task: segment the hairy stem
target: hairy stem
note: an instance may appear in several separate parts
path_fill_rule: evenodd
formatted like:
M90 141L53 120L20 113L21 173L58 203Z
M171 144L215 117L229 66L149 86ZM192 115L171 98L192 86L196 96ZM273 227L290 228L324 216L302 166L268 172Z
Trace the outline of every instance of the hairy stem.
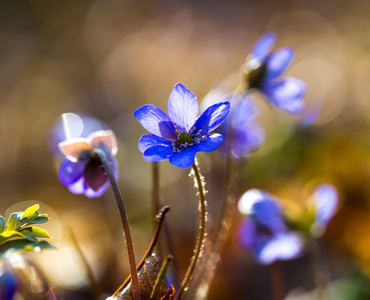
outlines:
M130 269L132 281L132 286L133 296L134 300L141 300L138 277L137 275L136 266L135 255L133 247L133 243L131 235L130 228L125 208L123 203L121 194L116 181L109 161L106 154L102 149L96 148L94 151L99 157L102 162L107 175L110 182L116 201L120 215L125 235L127 249L128 253Z
M204 242L206 222L206 204L204 187L204 183L201 175L198 168L196 160L192 167L193 175L194 173L195 180L198 190L199 204L200 220L198 236L196 245L192 259L187 271L176 296L176 300L180 299L183 293L187 287L190 281L192 275L201 253L202 247Z

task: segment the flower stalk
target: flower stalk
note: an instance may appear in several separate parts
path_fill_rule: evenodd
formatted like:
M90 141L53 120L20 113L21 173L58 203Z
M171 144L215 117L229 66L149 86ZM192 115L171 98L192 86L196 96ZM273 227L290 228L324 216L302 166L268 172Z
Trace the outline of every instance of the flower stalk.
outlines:
M116 201L120 215L125 235L127 249L128 253L129 261L131 276L132 288L133 296L134 300L141 300L138 278L136 268L136 264L135 255L133 247L133 243L131 235L130 228L125 208L123 204L122 197L113 173L107 156L105 152L99 148L95 148L94 151L99 157L103 165L112 188Z
M205 238L206 218L207 211L206 210L206 202L205 197L204 182L202 177L199 171L196 160L192 166L192 172L194 176L195 182L198 189L199 205L200 220L198 236L196 245L192 259L187 271L176 296L175 300L181 299L182 295L187 288L196 265L199 259L202 249Z

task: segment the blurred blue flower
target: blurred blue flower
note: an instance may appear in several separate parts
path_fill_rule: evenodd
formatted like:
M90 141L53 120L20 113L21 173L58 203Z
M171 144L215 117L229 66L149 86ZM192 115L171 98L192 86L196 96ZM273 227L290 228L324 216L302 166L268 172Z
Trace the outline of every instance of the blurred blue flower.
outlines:
M12 272L3 268L0 272L0 299L3 300L12 300L18 298L15 294L21 290L20 281L18 277Z
M63 185L67 186L70 191L75 194L83 194L89 198L98 197L104 194L109 185L109 181L101 161L98 155L94 153L94 149L99 148L104 151L110 161L113 173L117 181L118 177L117 163L115 156L117 149L117 143L114 133L110 130L102 130L91 133L87 138L81 137L68 139L58 144L60 150L66 157L60 165L58 173L58 178Z
M231 110L229 115L226 120L217 131L225 136L225 141L221 144L220 151L226 154L229 150L231 155L236 160L242 160L249 154L259 149L262 145L264 141L264 133L263 128L255 123L255 120L258 113L257 108L253 101L244 93L236 99L231 99Z
M238 240L242 246L250 250L261 264L270 264L278 260L289 260L299 257L303 252L303 240L299 233L288 231L284 221L281 208L276 199L267 193L259 190L254 189L246 192L239 201L238 205L240 212L247 215L248 219L242 221L239 227L238 234Z
M169 97L168 104L168 115L156 106L152 105L145 105L135 111L134 115L141 125L152 134L148 134L141 137L138 147L143 154L144 159L148 161L158 161L169 159L170 164L183 168L188 168L192 166L197 152L208 152L213 151L220 145L223 140L223 135L215 133L209 134L215 129L226 119L230 109L230 102L224 102L218 103L209 107L197 119L198 113L198 103L197 99L193 93L180 83L177 83L174 88Z
M248 58L245 67L247 74L247 79L250 89L254 88L260 90L270 101L276 107L290 114L297 114L301 113L304 107L304 103L302 98L305 94L306 88L305 84L301 80L294 78L286 78L282 79L279 77L285 73L293 59L294 55L293 49L287 47L271 52L273 45L274 47L276 36L272 33L267 33L257 41L253 48L251 53Z
M314 192L309 199L311 207L313 208L314 214L314 219L313 223L311 227L311 232L313 236L318 237L322 236L326 229L329 223L336 212L338 207L338 193L335 187L330 184L326 183L318 186Z

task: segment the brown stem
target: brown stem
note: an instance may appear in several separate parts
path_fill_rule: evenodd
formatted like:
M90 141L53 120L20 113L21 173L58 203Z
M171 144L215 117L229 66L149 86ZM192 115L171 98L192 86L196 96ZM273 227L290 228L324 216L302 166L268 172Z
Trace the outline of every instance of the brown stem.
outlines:
M283 283L283 279L281 267L281 263L280 261L276 261L270 265L271 281L272 288L273 300L283 300L284 298Z
M96 148L94 151L99 157L102 162L108 178L110 182L116 201L120 215L125 235L127 249L128 253L130 269L132 281L132 286L133 296L134 300L141 300L138 277L136 269L136 265L135 256L129 223L128 220L126 211L123 203L121 194L116 181L109 161L106 154L102 149Z

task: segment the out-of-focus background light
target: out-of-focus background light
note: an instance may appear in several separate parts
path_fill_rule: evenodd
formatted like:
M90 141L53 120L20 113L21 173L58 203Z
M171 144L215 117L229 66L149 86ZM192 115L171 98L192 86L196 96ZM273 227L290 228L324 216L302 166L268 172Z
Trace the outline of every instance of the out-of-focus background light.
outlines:
M132 1L128 0L38 1L16 1L4 0L0 4L0 214L8 217L9 210L18 202L17 210L24 210L30 202L41 204L40 210L51 217L49 232L59 250L32 255L49 277L52 285L65 299L90 299L89 288L82 264L74 251L68 232L71 227L106 294L113 293L129 272L125 247L118 215L110 189L101 199L90 199L70 193L57 179L58 162L54 161L50 145L54 126L61 114L68 112L87 115L101 120L115 132L118 142L119 181L130 221L137 256L141 258L151 240L152 226L150 200L150 166L137 148L138 138L146 132L133 118L133 111L141 105L151 103L165 110L168 97L175 83L180 82L190 89L200 100L222 83L235 90L240 78L240 68L256 40L268 30L277 34L276 48L290 45L297 53L287 75L299 78L307 84L306 109L302 116L290 116L268 105L261 96L252 95L260 110L258 121L265 128L266 144L249 158L247 164L240 168L238 197L251 188L265 189L282 199L291 199L298 210L308 195L305 183L324 177L338 187L341 205L323 237L331 269L336 300L369 299L370 253L369 217L370 209L370 95L370 2L361 0L347 1L268 1ZM167 219L173 236L179 266L185 270L191 256L198 223L197 201L191 180L187 178L188 171L175 168L166 161L160 164L162 202L172 207ZM249 254L235 242L234 225L208 299L268 299L269 269L257 265ZM284 262L285 290L291 293L290 299L304 299L304 294L314 289L310 254L293 261ZM215 153L207 156L200 153L199 160L207 183L210 227L214 224L220 205L222 175L217 175L223 166L222 158ZM243 218L238 213L235 225Z

